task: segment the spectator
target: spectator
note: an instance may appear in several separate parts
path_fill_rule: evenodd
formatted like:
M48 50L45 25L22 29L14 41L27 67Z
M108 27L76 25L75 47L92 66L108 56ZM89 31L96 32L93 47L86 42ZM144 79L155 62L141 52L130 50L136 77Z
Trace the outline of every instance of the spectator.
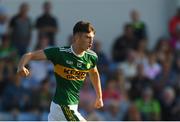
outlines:
M0 41L3 34L4 35L6 32L7 34L7 25L8 17L6 8L4 6L0 5Z
M10 45L10 39L8 35L6 34L2 36L2 44L0 46L0 97L2 93L2 92L8 83L9 79L11 78L14 73L15 68L16 64L18 58L17 51L15 48Z
M105 120L112 121L119 121L123 119L121 119L122 117L121 118L120 106L119 101L115 100L110 100L107 104L107 108L108 108L106 113L105 114Z
M105 89L103 91L103 97L104 103L109 102L107 101L114 99L112 100L117 100L117 101L121 99L122 96L119 94L117 83L115 80L109 80L107 83L107 85Z
M25 79L23 83L24 87L29 88L33 88L35 91L35 89L39 89L42 81L49 75L49 72L53 70L53 65L49 63L51 62L45 61L41 61L35 62L37 61L31 61L29 65L31 73L31 77L30 75L29 79ZM46 35L41 35L40 39L35 49L36 50L44 49L48 47L48 43L49 41ZM39 72L37 75L37 71ZM39 68L40 67L42 68Z
M169 30L170 34L172 37L176 37L176 32L175 32L177 27L180 23L180 8L177 8L176 13L176 15L171 18L169 22Z
M129 82L129 81L126 80L122 70L121 69L117 69L117 71L116 69L114 73L113 71L113 76L114 74L113 78L116 80L119 93L121 94L122 98L126 99L127 97L128 99L127 94L127 93L131 86Z
M105 119L105 117L100 114L100 113L93 109L94 108L93 103L92 101L86 101L85 104L86 104L85 108L86 114L85 118L89 121L104 121Z
M39 92L40 94L40 98L39 96L40 100L40 110L45 112L49 112L49 107L51 102L52 96L52 95L49 89L50 86L49 81L50 83L49 78L45 78L42 82L41 87Z
M11 37L12 44L18 49L18 54L19 52L20 56L24 54L26 52L31 40L32 23L31 22L30 18L28 16L29 7L28 3L22 3L19 8L19 13L17 15L13 16L11 20L10 21L10 25L9 25Z
M35 48L35 50L38 50L47 48L49 45L49 38L44 34L45 35L42 34L39 38L39 40Z
M160 104L155 98L154 100L153 94L153 90L149 87L145 88L142 92L142 98L137 99L136 102L135 101L137 107L141 114L142 118L142 120L146 120L145 121L149 120L153 121L151 120L160 120L161 111Z
M179 105L180 106L178 102L180 102L176 99L176 95L174 90L173 87L165 87L163 91L162 97L161 100L162 116L162 120L165 121L170 121L168 120L175 121L180 119L179 115L180 109Z
M136 50L135 48L136 54L136 61L138 64L145 63L147 60L147 50L148 52L147 47L147 40L148 39L144 38L138 41L140 42L137 44Z
M177 56L174 60L173 66L173 70L178 74L180 74L180 56Z
M144 69L144 65L142 64L138 64L137 67L137 73L132 79L130 82L131 84L131 89L129 91L129 95L130 99L134 101L135 100L140 97L140 95L142 92L144 87L151 86L152 84L152 80L150 80L146 75L145 77Z
M94 110L93 102L95 99L95 92L93 90L92 83L91 85L90 79L88 76L84 82L83 88L81 89L80 96L80 101L79 106L80 112L83 116L84 117L89 121L101 121L105 120L103 116L98 111Z
M164 87L169 86L175 86L176 82L176 74L177 76L176 71L175 73L172 69L172 62L171 62L167 60L168 61L163 62L162 66L162 70L161 71L156 77L153 82L153 85L155 89L156 94L155 94L158 99L159 97L161 92L163 91Z
M103 73L107 74L108 70L109 60L108 59L102 50L101 46L102 46L101 42L97 40L94 42L94 44L93 49L96 53L98 56L98 60L97 65L100 70L98 71L101 73Z
M115 100L118 101L119 105L119 110L118 110L119 112L118 117L119 115L119 120L123 120L123 118L128 109L130 101L129 102L128 92L131 87L130 83L128 83L130 82L126 80L122 71L123 70L117 69L117 71L116 69L114 73L113 71L113 76L114 74L113 78L115 79L116 84L116 88L119 93L120 99ZM114 100L116 99L111 99Z
M169 60L173 60L174 56L173 52L172 48L173 49L170 44L168 39L164 37L162 37L157 40L157 44L155 45L155 49L154 50L157 56L157 59L160 64L161 64L165 61Z
M180 55L180 23L176 28L175 32L176 36L175 37L171 37L173 38L170 40L171 49L172 48L175 53L176 56Z
M127 55L127 59L121 63L120 62L118 68L121 69L125 77L125 79L129 80L136 75L137 71L136 55L136 52L133 50L128 50Z
M85 110L87 106L87 104L92 103L95 99L95 93L93 91L91 83L89 77L85 80L84 85L80 93L80 100L79 107L81 111L81 112L84 116L88 116L86 115L87 113L86 112L88 111Z
M0 46L0 60L4 61L4 63L8 60L12 60L14 63L15 65L18 57L18 56L16 48L11 45L10 38L8 34L4 34L3 36L2 34L2 44Z
M102 50L101 46L101 42L97 40L95 40L94 43L93 49L96 53L98 57L97 67L99 70L101 81L102 86L104 87L105 85L105 83L107 79L109 72L109 63L110 63L107 57Z
M140 15L138 11L137 10L133 10L133 12L132 10L130 14L131 20L131 24L134 30L134 33L138 40L139 39L147 38L146 26L144 22L140 20Z
M142 120L141 117L140 113L137 108L135 104L131 104L126 114L123 119L123 121L141 121Z
M27 111L31 109L30 94L30 92L26 90L22 87L20 77L18 75L14 75L11 80L11 81L7 87L5 89L3 95L3 110L6 111L11 111L15 109L22 111Z
M44 3L43 6L44 13L39 17L38 18L36 21L36 28L38 29L38 33L39 37L43 34L44 36L44 34L48 37L49 41L49 45L51 45L51 46L55 44L55 34L57 33L58 29L58 24L56 18L52 15L51 14L51 10L52 6L50 2L48 1Z
M134 31L131 25L129 24L127 24L124 26L124 30L123 35L122 35L115 40L112 48L112 58L114 62L121 62L125 60L127 55L128 50L127 52L127 50L131 49L135 49L137 42L137 40L133 32Z
M160 73L161 69L161 65L157 62L156 53L154 52L149 52L148 55L148 59L144 64L144 72L147 78L151 79L151 80L155 79L156 76Z
M173 70L175 71L176 75L176 82L174 88L174 89L176 92L177 99L179 99L180 101L180 81L179 83L180 79L180 57L177 57L175 61Z

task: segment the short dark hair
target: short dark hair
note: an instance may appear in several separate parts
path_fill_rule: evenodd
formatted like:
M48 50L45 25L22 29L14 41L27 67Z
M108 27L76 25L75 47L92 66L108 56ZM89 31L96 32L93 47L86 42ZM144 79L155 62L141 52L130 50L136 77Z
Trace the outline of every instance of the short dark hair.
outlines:
M77 34L75 33L83 32L87 33L94 32L95 34L95 29L94 28L90 22L80 21L76 23L73 29L73 35Z

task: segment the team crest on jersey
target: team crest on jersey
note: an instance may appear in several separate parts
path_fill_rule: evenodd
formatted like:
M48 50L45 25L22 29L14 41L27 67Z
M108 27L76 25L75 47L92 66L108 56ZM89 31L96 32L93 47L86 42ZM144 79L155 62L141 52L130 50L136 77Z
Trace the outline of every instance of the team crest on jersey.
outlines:
M73 61L66 60L66 62L67 64L72 65L73 63Z
M91 65L89 64L91 63L87 63L87 68L89 69Z

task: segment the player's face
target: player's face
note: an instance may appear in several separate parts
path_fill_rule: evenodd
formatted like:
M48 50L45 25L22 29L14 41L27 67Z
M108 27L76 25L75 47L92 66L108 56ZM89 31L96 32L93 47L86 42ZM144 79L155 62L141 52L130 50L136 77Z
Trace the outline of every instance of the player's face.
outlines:
M79 39L78 43L79 41L79 46L82 50L86 50L91 48L93 43L94 37L95 36L94 32L89 32L91 33L82 33L79 35Z

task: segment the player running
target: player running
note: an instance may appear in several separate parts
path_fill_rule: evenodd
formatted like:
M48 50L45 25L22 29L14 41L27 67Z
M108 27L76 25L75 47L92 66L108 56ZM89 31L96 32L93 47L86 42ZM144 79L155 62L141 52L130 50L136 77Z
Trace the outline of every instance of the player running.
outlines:
M79 95L80 89L86 77L86 74L89 73L89 75L96 92L95 108L99 108L103 107L102 95L100 79L98 71L96 65L97 61L97 57L96 53L89 49L92 47L93 41L95 34L95 30L89 22L80 21L73 27L73 41L71 47L53 47L24 54L19 63L17 73L21 76L29 76L29 70L25 66L32 60L50 60L54 65L54 74L56 78L56 91L50 106L50 112L48 116L48 121L85 121L85 120L78 111Z

